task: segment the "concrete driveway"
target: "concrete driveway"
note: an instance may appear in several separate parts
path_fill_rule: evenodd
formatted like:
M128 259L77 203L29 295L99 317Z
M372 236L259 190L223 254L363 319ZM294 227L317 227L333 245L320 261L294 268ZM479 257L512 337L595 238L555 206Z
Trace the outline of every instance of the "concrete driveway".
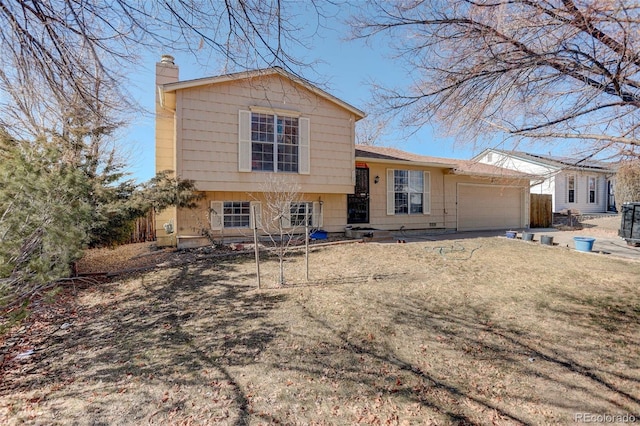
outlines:
M577 236L596 238L591 252L602 254L632 259L636 260L640 260L640 247L635 247L628 245L626 241L618 236L602 235L598 233L594 233L590 236L589 229L585 229L578 231L560 231L554 228L543 228L541 229L532 229L528 231L535 234L534 239L539 241L540 235L548 235L554 237L554 244L564 247L574 248L574 243L573 238Z
M520 240L518 242L525 244L540 244L540 236L545 235L553 237L553 245L556 247L567 247L571 249L575 249L573 237L579 236L596 238L591 253L583 253L586 255L603 255L640 261L640 247L628 246L625 240L607 233L595 231L590 234L589 228L578 231L561 231L555 228L537 228L525 231L534 234L533 241L529 242ZM435 234L402 232L393 234L393 241L399 240L408 242L460 240L473 238L488 237L505 237L506 230L500 230L498 231L476 231ZM518 231L518 239L522 239L522 231Z

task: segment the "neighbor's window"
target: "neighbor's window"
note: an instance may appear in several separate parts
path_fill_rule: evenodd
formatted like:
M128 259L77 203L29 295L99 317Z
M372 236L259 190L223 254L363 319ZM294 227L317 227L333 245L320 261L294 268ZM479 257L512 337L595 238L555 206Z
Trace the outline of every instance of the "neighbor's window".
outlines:
M298 118L261 113L251 113L251 122L252 170L265 171L298 172L299 129Z
M313 202L296 202L290 204L290 224L292 227L305 226L305 225L312 226L313 220L312 216L313 210ZM305 217L307 221L305 223Z
M422 171L398 170L394 170L394 214L423 214L424 183L424 175Z
M224 202L223 207L223 224L224 228L245 228L249 227L250 221L250 202L237 202Z
M575 175L571 175L567 177L567 190L568 190L567 194L567 198L569 203L574 203L575 201Z
M588 202L591 203L597 203L597 178L595 177L588 177Z

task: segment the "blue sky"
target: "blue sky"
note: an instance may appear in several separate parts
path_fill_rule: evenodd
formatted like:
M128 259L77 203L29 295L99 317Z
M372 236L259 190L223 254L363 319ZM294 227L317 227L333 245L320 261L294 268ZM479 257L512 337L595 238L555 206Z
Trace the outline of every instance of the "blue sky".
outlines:
M302 75L312 81L327 81L327 86L323 88L335 96L366 112L371 96L370 81L374 80L381 84L396 86L404 84L408 78L401 65L391 60L385 47L379 44L374 47L367 46L361 41L346 41L342 39L347 30L345 26L336 20L331 28L323 28L318 36L314 36L312 50L300 50L300 56L309 62L321 61L309 71L309 77L304 70ZM180 81L220 74L220 65L214 56L204 48L197 57L191 54L177 52L168 47L161 51L146 54L144 61L132 77L133 85L131 91L133 95L150 113L136 118L125 137L130 146L130 170L134 178L139 181L149 180L154 174L154 123L153 123L155 64L163 53L172 54L176 59L176 63L180 69ZM418 154L451 158L468 159L481 150L481 146L474 147L472 143L454 143L453 139L440 136L431 128L424 128L410 135L406 135L401 131L393 131L380 140L379 144L394 147Z

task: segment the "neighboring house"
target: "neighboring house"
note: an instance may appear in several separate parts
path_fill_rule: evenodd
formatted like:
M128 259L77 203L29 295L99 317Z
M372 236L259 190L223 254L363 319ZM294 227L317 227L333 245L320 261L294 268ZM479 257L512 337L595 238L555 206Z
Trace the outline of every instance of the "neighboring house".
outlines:
M574 159L534 154L524 152L487 149L472 159L481 163L493 165L538 176L539 181L531 187L531 194L548 194L552 196L552 211L557 212L568 210L583 213L602 213L616 210L613 188L615 176L615 168L612 164L594 160L587 160L579 161Z
M203 193L199 208L194 210L171 208L157 214L158 244L185 247L207 244L203 231L215 236L250 236L253 225L253 205L259 222L269 201L269 183L283 177L299 188L300 197L290 203L289 210L281 219L286 227L303 224L305 210L311 213L310 226L332 232L342 232L349 225L388 230L411 229L461 230L523 228L528 226L529 178L521 173L473 162L418 156L394 149L355 146L355 124L366 115L361 111L300 78L277 67L179 82L178 69L171 56L165 55L156 67L156 171L172 170L181 178L194 180L197 189Z

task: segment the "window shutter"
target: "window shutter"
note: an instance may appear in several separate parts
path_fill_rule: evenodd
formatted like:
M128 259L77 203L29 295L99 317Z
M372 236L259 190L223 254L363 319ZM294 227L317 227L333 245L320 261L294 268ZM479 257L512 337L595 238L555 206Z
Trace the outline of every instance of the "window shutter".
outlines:
M423 188L423 214L429 214L431 213L430 209L431 205L430 200L430 172L424 171Z
M313 202L312 211L312 226L316 228L319 228L323 226L323 222L322 207L320 203L321 202Z
M395 188L394 190L395 185L394 180L394 169L387 169L387 177L386 181L387 191L387 215L395 215Z
M250 228L253 229L255 228L262 229L262 217L261 202L250 202ZM255 222L254 219L254 209L255 211Z
M280 217L282 229L283 228L291 228L291 204L289 203L282 203L283 207L282 206L281 219Z
M212 230L221 230L223 227L223 202L217 201L211 201L210 206L210 224Z
M238 134L239 138L238 153L238 172L252 172L252 166L251 157L252 153L251 130L251 111L241 110L239 112L239 129Z
M299 139L298 162L298 168L299 174L310 174L310 118L299 118Z

